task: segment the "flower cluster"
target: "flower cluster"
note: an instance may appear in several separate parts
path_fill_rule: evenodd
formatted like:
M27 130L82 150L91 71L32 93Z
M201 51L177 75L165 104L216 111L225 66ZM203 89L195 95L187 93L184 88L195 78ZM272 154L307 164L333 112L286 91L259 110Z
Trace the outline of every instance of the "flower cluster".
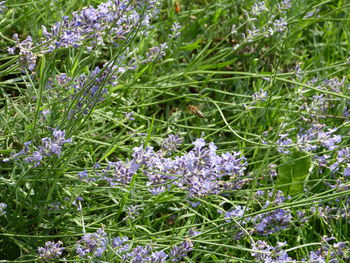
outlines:
M342 171L343 176L346 177L350 177L350 147L346 147L341 149L340 149L337 154L336 161L330 166L330 170L333 172L338 172Z
M279 9L280 11L284 11L284 13L286 9L287 10L291 8L291 0L284 0L279 3L278 4Z
M267 92L266 92L262 89L260 89L260 90L252 95L252 98L254 102L260 101L264 101L266 100L268 95Z
M177 246L173 246L170 250L169 254L163 251L156 250L156 247L149 245L132 247L132 243L127 236L113 238L110 240L104 230L105 229L99 229L94 233L89 233L84 235L81 240L78 241L78 246L76 252L80 257L92 259L101 257L108 247L112 247L114 252L121 258L121 262L150 263L148 262L158 263L162 263L169 259L173 262L178 262L190 252L192 251L193 244L188 238Z
M141 61L140 63L147 63L155 61L165 56L166 55L166 51L168 48L167 43L163 42L165 43L160 44L160 46L155 46L150 48L148 52L146 54L146 58Z
M122 185L129 184L133 176L138 172L142 172L148 179L147 185L151 194L158 194L164 191L172 185L176 185L180 188L189 192L189 197L201 197L219 193L222 189L222 177L227 176L232 178L234 182L227 182L224 186L225 189L241 188L245 181L243 177L247 164L244 157L240 157L241 153L225 153L220 156L216 154L216 146L211 142L207 148L204 139L197 139L194 143L194 148L183 156L169 157L169 152L175 150L182 140L178 136L170 135L162 145L163 150L155 152L153 147L135 147L132 160L113 162L108 162L107 168L102 170L102 175L101 179L107 181L113 186L117 184ZM86 173L84 177L86 180Z
M343 197L345 198L338 199L334 202L329 202L320 204L317 206L312 206L310 210L312 215L320 217L324 220L330 219L333 220L340 220L342 219L347 220L348 217L349 219L350 213L349 211L350 207L350 198L348 197ZM342 206L340 208L339 206L339 202L342 202ZM336 185L337 188L341 188L341 185ZM346 190L350 188L348 187L347 186Z
M268 11L268 10L264 1L260 1L262 2L254 3L251 10L251 14L254 16L256 16L260 15L260 13L264 11Z
M344 100L344 99L329 93L316 94L312 96L305 96L304 93L306 88L302 88L299 92L298 101L304 102L298 106L300 111L308 118L304 117L307 120L311 120L315 118L319 119L324 118L328 115L333 115L335 110L336 111L342 110L336 113L345 117L350 116L350 102ZM341 79L336 78L320 80L315 77L307 82L308 85L313 86L317 89L335 93L340 94L350 95L349 85L345 84L345 78ZM337 109L338 103L344 104L344 107L340 109Z
M7 1L1 1L0 4L0 14L3 14L6 9L5 2Z
M18 54L20 57L19 61L22 68L28 68L31 72L35 69L37 58L37 56L33 51L34 46L33 41L31 36L29 36L24 40L22 42L20 41L17 33L16 32L13 36L13 40L14 39L16 43L14 47L8 48L8 50L9 54L14 55Z
M236 218L243 227L249 224L253 224L252 228L251 233L255 233L259 235L268 235L272 234L289 227L292 219L291 212L289 209L284 209L278 208L264 213L258 214L252 217L248 216L243 219L244 213L247 213L250 209L244 206L239 205L234 207L225 213L226 222L231 222L232 218ZM279 206L285 202L286 198L284 196L282 191L277 191L276 193L270 192L267 193L267 200L262 208L263 210L269 208ZM264 193L261 191L257 191L257 197L263 200ZM240 232L238 235L239 239L244 233Z
M57 48L64 47L77 47L86 44L89 51L95 46L99 46L104 45L107 41L116 44L120 40L127 38L128 34L137 30L143 30L150 25L150 20L154 13L156 6L154 2L149 2L148 10L143 10L146 8L133 5L131 1L127 0L117 1L110 0L100 4L97 8L87 7L78 12L73 12L72 18L65 16L62 22L58 22L48 31L44 26L42 27L43 35L48 46L48 51L52 51Z
M337 130L336 128L332 129L324 130L325 126L326 125L314 124L312 127L306 130L302 130L297 136L297 146L302 150L309 151L315 151L322 146L328 150L334 150L341 141L342 138L341 135L333 135Z
M74 102L75 106L70 110L69 115L70 117L74 116L75 117L82 111L83 114L87 114L92 107L96 104L104 100L104 96L107 92L107 89L103 87L107 84L114 86L117 85L118 74L121 72L124 72L124 68L119 68L115 66L104 65L102 69L97 67L87 75L86 74L82 74L73 80L64 73L56 76L55 83L51 80L48 84L46 88L47 88L51 98L54 94L61 95L56 91L60 92L53 86L59 85L65 87L65 93L73 94L69 98L69 102ZM64 99L67 100L68 98Z
M337 131L337 128L325 130L326 126L322 124L316 124L318 123L312 125L309 129L300 129L299 133L296 136L296 141L293 145L293 140L288 137L288 134L279 134L279 138L276 143L278 152L285 154L290 154L289 148L294 145L300 150L311 152L318 150L323 147L324 148L331 151L337 148L342 139L342 135L337 135L333 134Z
M104 230L105 229L99 229L94 233L93 234L89 233L84 235L81 240L78 241L78 245L76 251L77 254L82 257L87 257L91 259L91 258L96 257L101 257L102 253L107 249L108 239L107 235Z
M24 143L24 148L17 153L11 153L11 157L3 160L5 163L11 159L17 159L21 156L29 154L29 156L23 159L25 162L30 163L34 165L34 167L39 166L44 158L54 155L60 156L62 150L62 146L67 143L72 143L72 138L66 139L65 131L57 130L53 130L53 138L46 137L41 139L41 145L37 149L37 150L30 154L30 150L29 145L33 142L29 141Z
M176 262L181 260L184 257L190 252L192 251L193 244L192 243L189 239L186 239L186 240L180 243L180 245L176 246L174 246L171 250L169 254L169 258L170 257L172 262Z
M72 17L64 16L61 22L56 22L49 31L45 26L42 26L42 31L43 39L41 43L33 43L31 36L28 36L26 40L20 42L17 34L13 34L17 45L8 49L10 54L15 54L15 50L19 49L20 60L22 65L31 71L35 70L37 55L32 52L32 48L36 48L41 53L47 53L59 48L77 47L84 46L89 52L95 47L99 47L104 46L108 43L112 43L112 45L118 45L119 42L127 40L129 34L134 34L138 32L146 36L151 29L150 22L152 18L156 16L158 12L158 3L155 1L148 1L143 5L138 5L129 0L115 1L110 0L100 4L97 8L89 7L84 7L81 11L72 13ZM164 56L164 44L157 53L156 58ZM153 57L148 59L155 60L155 51L152 52ZM2 6L4 2L0 2L0 11Z
M260 214L259 214L252 218L252 221L255 226L255 230L257 234L264 235L268 235L272 234L289 227L292 219L291 213L290 209L279 208ZM282 191L278 190L274 195L273 191L268 193L268 200L266 200L264 205L261 209L265 209L282 205L287 199L284 195ZM265 193L259 192L256 194L261 197Z
M61 246L64 244L60 241L59 241L56 243L51 241L47 241L45 244L45 247L39 247L38 250L38 254L41 259L46 260L51 260L59 257L62 253L64 249L65 248Z
M279 138L276 143L277 144L277 148L278 152L285 154L289 154L291 152L288 149L293 142L290 138L286 137L289 135L287 134L279 134Z
M182 138L176 135L171 134L167 137L169 138L164 139L160 145L163 150L169 155L176 151L177 148L182 144L183 140Z
M338 242L333 244L329 244L330 241L335 240L335 237L322 237L322 246L315 251L311 251L309 254L309 258L307 262L314 263L323 263L330 262L334 263L347 262L350 260L350 247L348 243L342 242ZM304 258L303 261L307 261Z
M274 247L270 245L265 241L264 241L259 240L252 244L252 249L255 251L250 254L259 262L268 263L280 263L295 262L295 260L292 260L288 255L282 248L282 247L286 245L286 242L278 242L276 246Z
M174 22L171 28L171 32L173 33L169 34L169 37L174 39L179 37L181 35L180 31L182 27L179 23L175 22L175 24Z
M264 12L270 10L266 6L265 2L263 1L258 2L254 3L252 7L250 12L246 14L248 17L248 27L246 32L242 33L243 38L248 42L252 42L262 36L266 38L270 38L277 33L284 33L287 29L288 23L285 16L286 12L291 6L288 0L284 0L278 4L278 9L277 13L280 13L282 16L278 18L274 15L269 16L269 19L265 25L261 27L258 27L259 23L253 23L261 18L258 17ZM231 33L236 33L236 26L232 26ZM249 17L249 13L251 16L253 17Z
M303 259L302 262L317 263L323 263L330 262L334 263L343 262L348 262L350 258L349 248L349 244L342 242L335 243L331 246L328 242L336 238L332 237L330 238L323 238L323 245L319 249L315 251L310 251L308 259ZM252 244L252 249L255 251L250 254L259 262L268 263L298 262L297 261L288 256L287 252L281 248L287 244L286 242L278 242L276 246L274 247L270 245L265 241L258 240Z

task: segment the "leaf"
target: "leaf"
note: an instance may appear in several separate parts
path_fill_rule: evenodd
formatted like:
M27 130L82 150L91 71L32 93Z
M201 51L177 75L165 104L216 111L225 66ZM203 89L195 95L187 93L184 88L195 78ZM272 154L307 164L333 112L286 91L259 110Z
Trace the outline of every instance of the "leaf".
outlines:
M277 182L278 188L282 190L286 194L292 195L292 196L303 192L303 185L306 178L309 172L309 169L311 165L311 158L307 153L303 152L294 152L283 160L283 164L279 167L278 171Z

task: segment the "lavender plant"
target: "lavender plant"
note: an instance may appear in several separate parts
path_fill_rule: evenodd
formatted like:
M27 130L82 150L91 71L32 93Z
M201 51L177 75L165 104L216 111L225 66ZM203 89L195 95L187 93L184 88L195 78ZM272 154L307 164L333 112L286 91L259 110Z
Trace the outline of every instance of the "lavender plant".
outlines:
M349 179L350 173L349 148L349 93L347 44L349 35L346 25L350 12L347 1L271 1L130 1L58 1L30 1L0 1L0 230L0 261L12 262L61 261L126 262L347 262L349 258ZM188 111L189 104L204 112L201 118Z

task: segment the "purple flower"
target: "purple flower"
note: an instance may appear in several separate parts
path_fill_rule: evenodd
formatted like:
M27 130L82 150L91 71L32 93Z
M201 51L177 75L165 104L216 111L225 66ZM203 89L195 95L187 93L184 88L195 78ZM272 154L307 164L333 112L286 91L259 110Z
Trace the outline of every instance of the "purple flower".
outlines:
M285 0L281 1L279 4L278 2L278 6L279 10L283 12L284 14L285 10L286 10L290 8L291 8L291 0Z
M107 44L106 42L117 43L118 41L126 38L128 34L136 30L144 31L149 30L150 20L154 15L155 10L157 7L151 4L148 6L148 10L145 11L140 7L135 6L127 0L119 1L110 1L100 4L97 8L89 7L84 8L79 12L73 12L72 17L63 17L62 22L58 22L53 26L51 28L50 32L45 28L42 30L47 44L54 40L54 46L48 46L48 51L61 47L78 47L82 45L88 45L88 50L93 46L99 45L99 46Z
M153 263L163 263L167 261L165 260L169 257L168 256L165 252L161 251L155 251L157 252L153 252L150 257L150 262Z
M29 69L29 71L34 71L36 65L37 55L32 52L32 50L34 47L31 36L29 36L24 40L21 42L19 39L18 34L14 34L13 37L16 43L14 47L10 48L8 48L8 52L13 55L15 55L17 50L20 57L20 63L22 68L25 69Z
M268 11L267 7L266 6L264 1L260 1L262 2L254 3L252 7L251 12L253 16L257 16L261 14L260 13L264 11Z
M245 212L251 210L246 207L238 205L225 213L226 222L231 222L230 218L234 218L242 225L254 224L252 227L254 232L260 235L270 235L279 231L287 228L290 226L292 217L290 209L280 209L280 208L270 211L264 213L258 214L253 217L247 217L243 218ZM281 191L277 191L277 192L274 196L272 191L267 194L268 198L262 208L263 209L270 207L278 206L284 203L286 199ZM262 192L258 190L257 195L258 199L263 199L264 197Z
M315 251L311 251L309 255L309 260L306 262L317 263L322 262L327 263L325 262L333 263L348 262L350 259L350 249L349 244L348 244L344 242L339 242L332 245L331 246L328 242L331 240L323 240L322 245L322 246Z
M90 258L97 257L101 257L103 252L107 249L107 245L108 241L107 235L103 229L98 229L95 233L91 234L89 233L84 235L81 240L78 241L78 245L76 251L76 252L79 256L84 257L88 256Z
M166 157L165 154L176 149L178 145L182 141L178 136L170 135L161 145L163 149L155 152L152 146L144 148L142 145L133 149L132 160L128 161L108 162L108 167L102 171L103 175L102 179L108 182L112 185L118 184L122 185L129 184L134 174L141 172L148 178L146 185L152 194L159 194L169 189L172 184L188 192L189 197L202 197L218 193L223 190L240 188L246 181L243 177L247 164L246 160L239 152L233 153L225 153L220 156L216 152L216 146L211 142L206 148L204 139L197 139L194 143L194 148L190 151L182 156ZM222 184L222 177L230 176L230 184ZM87 173L81 172L81 176L85 178Z
M169 257L173 263L181 260L183 257L187 256L188 253L192 251L193 244L192 243L190 240L186 240L186 241L181 242L179 246L175 246L170 250Z
M140 246L135 247L133 250L122 257L123 262L138 263L145 263L150 261L150 255L152 248L149 246L144 246L146 247Z
M290 138L286 137L289 135L287 134L279 134L279 138L276 143L277 143L278 147L277 148L278 152L286 154L289 154L290 152L287 148L291 147L290 146L293 142Z
M226 212L225 217L226 218L227 218L226 222L230 222L232 221L228 219L231 218L235 217L240 218L244 216L244 212L249 210L244 206L241 206L239 205L235 207ZM245 223L246 222L242 223L245 224Z
M3 14L6 9L5 2L7 1L1 1L0 4L0 14Z
M160 46L156 46L149 49L150 50L146 53L146 57L148 57L140 63L147 63L155 61L165 56L166 54L166 52L165 52L168 48L167 43L163 42L165 43L160 44Z
M7 208L7 204L3 203L0 203L0 216L2 216L6 214L7 212L4 210Z
M136 120L133 118L134 112L126 112L124 113L125 115L125 119L128 121Z
M259 240L252 244L252 249L256 251L250 253L258 262L269 263L277 262L280 263L295 262L295 260L292 260L288 255L281 247L285 246L287 242L278 242L276 247L274 247L270 245L265 241L264 241Z
M126 185L130 183L133 176L137 171L139 169L139 165L135 162L134 161L124 162L120 161L116 162L110 162L109 160L107 169L103 169L103 179L110 183L111 186L120 185Z
M260 101L266 101L268 95L267 92L266 92L262 89L260 89L260 90L252 95L252 98L255 102Z
M135 219L137 215L138 217L139 213L139 208L140 207L131 205L127 207L127 217L131 219Z
M51 241L47 241L45 244L45 247L39 247L38 250L38 254L41 259L48 260L54 259L59 257L62 253L64 249L63 247L60 247L64 244L60 241L59 241L56 243Z
M181 34L180 29L181 31L182 26L179 23L175 22L174 22L171 28L171 32L173 33L169 34L169 37L174 39L179 37Z
M277 32L283 32L287 30L287 25L288 25L287 21L283 18L282 17L279 19L277 19L273 22L274 26L274 31Z
M50 156L55 155L59 156L61 154L62 146L67 143L71 143L72 139L71 138L67 139L65 139L65 131L58 130L54 130L53 134L53 138L42 138L42 142L41 146L38 147L38 150L33 152L30 156L25 158L24 161L28 163L33 163L35 167L40 165L42 160L46 157ZM28 144L29 146L30 142L28 142L24 149L23 149L16 155L15 153L14 157L16 157L21 153L21 155L23 154L27 154L29 151Z
M170 155L173 152L178 148L181 143L182 145L183 140L181 137L171 134L170 134L167 139L164 139L160 146L162 147L162 149Z

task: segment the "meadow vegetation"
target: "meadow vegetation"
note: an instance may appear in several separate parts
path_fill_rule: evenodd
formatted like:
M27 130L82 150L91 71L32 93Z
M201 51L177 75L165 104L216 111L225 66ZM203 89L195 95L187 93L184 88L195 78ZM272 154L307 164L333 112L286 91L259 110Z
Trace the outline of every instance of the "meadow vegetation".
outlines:
M349 82L350 2L343 0L268 0L264 1L242 0L163 0L39 0L8 0L0 2L0 262L245 262L350 262L350 139L350 86Z

